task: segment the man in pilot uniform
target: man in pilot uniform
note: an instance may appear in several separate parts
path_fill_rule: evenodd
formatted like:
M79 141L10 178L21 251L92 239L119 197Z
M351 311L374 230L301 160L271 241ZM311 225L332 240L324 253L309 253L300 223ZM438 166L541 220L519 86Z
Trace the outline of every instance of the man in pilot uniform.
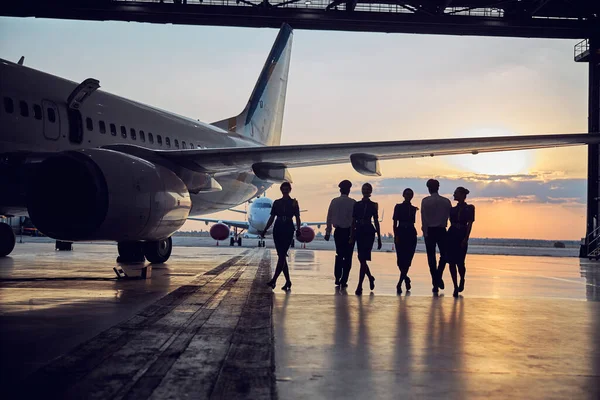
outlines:
M352 258L354 246L354 242L350 243L353 211L355 200L349 197L349 194L352 183L348 180L343 180L338 184L341 195L333 199L330 204L327 216L327 220L326 233L324 239L329 242L332 227L335 227L334 238L336 249L336 255L334 271L335 279L335 285L344 288L348 286L347 284L352 262Z
M438 293L439 289L444 289L444 283L442 277L446 262L445 260L446 252L446 229L452 204L449 199L439 195L439 190L440 182L434 179L429 179L426 185L430 194L422 200L421 207L422 229L424 237L429 267L432 280L433 292ZM436 265L436 245L439 249L440 253L439 266Z

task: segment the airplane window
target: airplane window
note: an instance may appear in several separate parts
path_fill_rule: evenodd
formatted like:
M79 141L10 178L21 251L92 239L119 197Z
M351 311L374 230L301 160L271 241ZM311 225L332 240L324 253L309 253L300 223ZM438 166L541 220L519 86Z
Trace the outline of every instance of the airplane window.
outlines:
M181 144L181 148L184 149L186 148L186 144L185 141L182 141Z
M165 143L167 147L171 147L170 138L168 137L165 138Z
M54 109L52 108L47 108L47 114L49 122L53 123L56 122L56 114Z
M6 112L9 113L13 113L14 111L14 106L13 101L11 98L5 97L4 100L4 107Z
M19 104L20 111L20 115L24 117L28 117L29 115L29 111L27 103L24 101L20 101Z
M132 140L136 140L136 132L134 128L131 128L130 131L130 135Z
M106 132L106 127L105 122L101 120L100 122L99 120L99 126L100 132L101 134L105 134Z
M42 110L40 106L41 105L34 104L33 107L34 115L35 119L41 120L42 118Z
M179 142L176 138L174 141L174 145L178 150L179 148Z
M86 126L88 131L93 131L93 122L91 118L87 117L86 120Z
M143 130L140 130L139 133L140 140L143 142L145 142L145 134Z
M162 146L162 139L161 135L157 135L157 143Z
M149 143L153 144L154 142L153 134L149 132L148 135L148 139Z
M271 208L271 204L267 203L257 203L256 206L256 208Z
M120 127L121 132L121 136L126 139L127 137L127 131L125 127L123 126Z
M110 127L110 131L112 136L116 136L117 135L116 128L115 124L112 124L111 122Z

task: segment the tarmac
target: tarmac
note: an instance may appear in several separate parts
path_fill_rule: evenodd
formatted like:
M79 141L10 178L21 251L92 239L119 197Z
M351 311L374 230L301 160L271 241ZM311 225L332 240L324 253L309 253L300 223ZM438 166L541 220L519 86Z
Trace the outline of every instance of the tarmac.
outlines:
M152 268L151 279L117 279L114 271L117 246L110 244L75 244L73 252L56 252L52 243L19 243L11 256L0 260L0 384L8 398L171 398L326 399L337 398L423 398L464 399L479 398L600 399L600 264L575 258L468 255L466 289L457 300L451 296L449 273L445 277L447 289L434 297L424 254L418 252L410 272L413 289L399 296L394 292L398 273L393 252L374 252L371 269L376 279L373 293L365 284L363 297L353 295L359 270L356 262L346 291L337 289L332 279L334 252L308 249L290 250L289 262L293 284L291 292L282 292L283 276L274 292L266 285L277 257L272 250L223 246L175 247L171 259L164 266ZM130 276L138 275L143 264L125 267Z

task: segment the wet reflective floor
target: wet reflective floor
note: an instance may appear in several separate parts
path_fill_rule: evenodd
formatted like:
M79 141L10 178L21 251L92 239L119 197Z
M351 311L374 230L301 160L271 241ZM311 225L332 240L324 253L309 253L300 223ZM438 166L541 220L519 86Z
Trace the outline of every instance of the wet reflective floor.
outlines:
M428 398L459 399L482 398L599 399L600 391L600 264L572 258L468 255L466 288L461 298L453 299L450 288L433 297L424 253L416 254L411 272L413 291L396 296L395 287L398 276L394 252L374 252L371 268L377 283L372 295L365 284L363 297L354 296L359 267L355 262L347 291L337 291L333 283L333 251L291 250L289 260L293 284L292 292L282 292L283 276L272 296L265 284L276 259L274 252L225 246L215 247L211 241L208 247L176 247L168 264L154 269L150 280L117 280L114 273L116 246L100 244L76 244L73 252L54 252L52 243L19 244L11 257L0 259L0 385L32 382L29 377L63 377L54 387L73 397L122 398L276 398L284 399L379 398ZM444 278L448 289L452 284L447 270ZM271 380L271 359L274 363L275 379ZM132 276L140 266L132 266Z
M410 274L414 288L409 295L395 296L397 274L394 253L374 253L371 270L376 279L376 290L371 294L365 284L363 297L354 295L358 272L355 264L347 292L335 290L332 269L334 253L298 251L289 258L294 290L288 294L277 289L274 299L275 346L277 387L280 398L324 399L341 397L395 399L404 398L438 398L449 399L488 398L540 399L557 398L600 399L600 301L600 265L568 258L468 256L465 296L455 299L448 288L435 298L432 294L425 254L417 254ZM445 283L450 288L452 282L446 270Z

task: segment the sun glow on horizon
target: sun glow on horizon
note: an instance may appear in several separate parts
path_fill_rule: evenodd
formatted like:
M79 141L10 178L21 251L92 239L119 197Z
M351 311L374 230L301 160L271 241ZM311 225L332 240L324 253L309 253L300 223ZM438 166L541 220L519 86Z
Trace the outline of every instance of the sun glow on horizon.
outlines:
M510 152L492 153L483 153L475 155L463 155L450 157L449 163L459 168L472 173L486 175L505 175L526 174L533 165L535 156L531 151L508 151ZM484 137L513 136L513 133L505 130L489 128L487 129L477 129L466 132L460 137Z

